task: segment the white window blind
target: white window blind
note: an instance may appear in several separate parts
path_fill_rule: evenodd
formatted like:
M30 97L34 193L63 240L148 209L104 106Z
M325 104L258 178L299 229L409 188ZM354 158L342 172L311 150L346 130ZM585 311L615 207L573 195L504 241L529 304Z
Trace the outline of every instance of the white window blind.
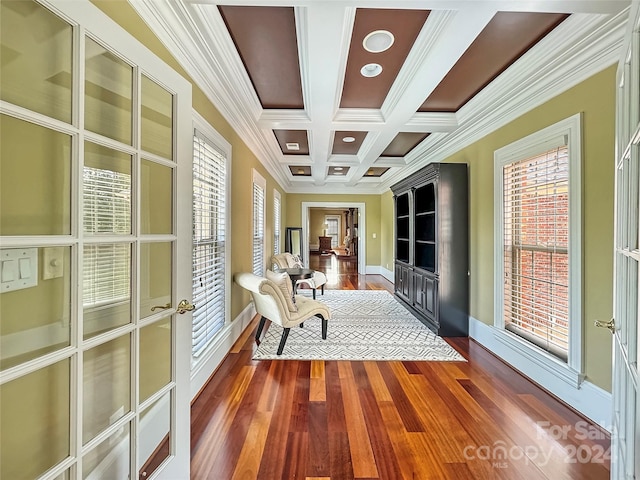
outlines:
M281 229L281 198L279 192L276 190L274 190L274 254L276 255L280 253L280 241L281 237L280 233Z
M265 188L261 183L254 178L253 187L253 255L252 270L255 275L263 276L265 263L264 252L264 216Z
M503 169L504 253L504 312L505 328L519 335L567 362L569 335L569 163L568 147L562 146L537 156L505 165Z
M335 217L325 217L325 223L328 227L326 232L326 236L330 236L332 240L331 241L331 246L336 247L340 244L339 237L339 218Z
M128 300L130 296L130 261L131 249L130 244L105 244L85 245L83 260L83 304L84 308L109 305Z
M192 346L192 355L195 359L200 356L223 326L226 318L225 305L225 255L226 197L227 159L215 146L196 130L194 136L193 170L193 301L197 308L193 313Z
M131 174L86 166L83 170L83 212L84 232L90 234L129 234L131 230L130 198L131 194Z
M129 173L119 172L85 165L83 171L83 229L87 235L105 234L129 234L131 230L131 177ZM83 281L82 286L83 304L85 308L111 304L129 299L131 290L130 277L130 259L131 251L130 244L109 244L86 245L83 252Z

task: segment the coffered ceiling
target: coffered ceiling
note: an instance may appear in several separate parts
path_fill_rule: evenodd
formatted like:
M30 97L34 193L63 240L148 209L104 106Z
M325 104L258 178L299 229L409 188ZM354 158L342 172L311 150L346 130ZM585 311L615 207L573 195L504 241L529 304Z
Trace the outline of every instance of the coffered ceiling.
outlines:
M629 2L624 0L472 0L226 0L129 0L277 181L289 192L320 193L379 193L422 166L442 159L617 61Z

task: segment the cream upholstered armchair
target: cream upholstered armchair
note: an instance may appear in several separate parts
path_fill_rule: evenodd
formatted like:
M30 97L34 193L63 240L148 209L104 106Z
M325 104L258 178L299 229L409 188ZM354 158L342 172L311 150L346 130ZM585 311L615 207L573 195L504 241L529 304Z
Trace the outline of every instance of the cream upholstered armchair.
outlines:
M267 271L267 278L258 276L252 273L239 273L234 276L234 281L239 285L250 292L257 312L261 317L255 337L258 341L267 319L284 327L277 353L281 355L291 328L298 325L302 328L303 322L314 317L319 317L322 322L322 339L327 339L327 326L330 315L329 307L321 302L298 295L293 297L293 288L289 275L285 272L278 273Z
M280 268L301 268L303 267L302 263L297 255L293 255L288 252L274 255L271 258L271 263L276 265ZM301 279L296 282L297 285L304 284L306 283L309 287L313 289L313 299L316 299L316 289L320 287L322 295L324 295L324 286L327 281L326 275L322 272L318 271L314 271L313 277L308 279Z

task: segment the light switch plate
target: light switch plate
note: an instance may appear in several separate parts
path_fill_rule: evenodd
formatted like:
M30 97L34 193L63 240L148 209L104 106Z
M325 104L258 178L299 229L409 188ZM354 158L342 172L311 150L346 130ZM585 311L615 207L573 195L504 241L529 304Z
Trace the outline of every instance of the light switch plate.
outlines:
M8 292L31 287L36 286L38 281L38 252L37 248L13 248L0 250L0 277L1 279L0 292Z
M62 277L64 273L64 247L45 247L43 250L43 269L42 278L45 280Z

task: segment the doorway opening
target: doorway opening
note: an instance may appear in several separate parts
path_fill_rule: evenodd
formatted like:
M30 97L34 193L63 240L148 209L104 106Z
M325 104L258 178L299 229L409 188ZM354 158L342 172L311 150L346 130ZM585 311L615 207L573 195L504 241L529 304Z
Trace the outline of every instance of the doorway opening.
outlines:
M334 242L332 238L332 254L345 254L356 257L357 273L366 274L366 240L363 234L359 236L358 232L365 233L366 204L351 202L302 202L302 218L304 259L309 259L311 252L319 251L321 238L326 235L324 225L326 224L325 217L339 217L340 230L337 234L336 245L334 249Z

